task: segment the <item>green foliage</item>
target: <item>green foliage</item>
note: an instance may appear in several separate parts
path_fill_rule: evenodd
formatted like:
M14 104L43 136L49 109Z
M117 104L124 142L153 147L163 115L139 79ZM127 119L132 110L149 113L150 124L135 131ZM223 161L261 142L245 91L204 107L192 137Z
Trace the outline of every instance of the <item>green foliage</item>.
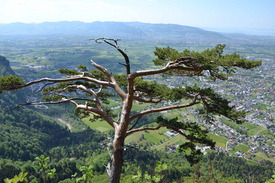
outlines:
M160 98L164 97L169 88L165 85L164 84L160 84L154 80L155 81L148 81L141 79L143 78L139 78L135 80L134 87L136 91L140 92L140 96L142 96L152 98Z
M160 84L156 81L150 81L146 80L141 77L134 79L134 90L139 93L139 96L147 97L152 98L159 98L164 97L166 92L169 88L164 84ZM118 74L114 76L119 85L126 90L127 90L127 84L128 86L127 79L127 78L125 74Z
M175 49L172 48L168 46L169 47L163 48L158 48L157 46L154 52L154 53L157 57L158 58L153 60L153 61L155 65L159 65L164 66L170 61L173 61L178 58L184 55L182 55L182 54Z
M224 98L215 92L213 89L209 88L200 88L195 85L193 86L189 86L173 88L168 92L166 94L166 98L172 100L180 100L184 98L193 98L193 96L197 94L201 96L201 98L205 98L205 100L202 100L202 104L204 105L204 109L199 112L202 114L207 114L207 116L216 114L225 116L238 123L242 123L244 122L243 118L245 117L245 112L243 111L237 111L234 106L229 105L230 101Z
M155 175L150 175L149 172L145 172L143 175L142 172L139 167L137 174L137 175L132 176L132 182L137 183L159 183L164 181L165 176L165 172L166 172L168 168L167 164L163 164L157 160L155 170L154 168Z
M127 85L128 85L127 80L127 78L125 74L115 74L114 76L119 85L123 88L126 89Z
M50 179L53 179L56 174L56 169L54 168L50 170L47 174L48 175Z
M24 84L24 82L22 78L14 75L8 75L6 76L0 76L0 93L1 93L3 89L7 89L12 88L16 86L19 86Z
M265 182L268 183L275 183L275 171L273 171L274 175L273 174L272 178L271 178Z
M81 63L78 67L79 70L83 72L86 71L87 71L87 67L82 65Z
M28 172L21 172L20 174L15 176L14 178L10 179L8 179L8 178L4 180L5 182L6 183L18 183L23 182L28 183L27 176Z
M99 87L95 84L90 82L82 81L75 81L74 84L78 85L82 85L88 88L92 88L96 89Z
M88 183L92 181L91 180L93 177L93 167L91 164L89 167L83 166L82 165L79 169L81 173L82 171L82 176L78 178L76 178L76 183L83 181L84 183Z
M207 49L202 52L191 51L186 49L182 52L180 52L175 49L169 47L163 48L159 48L157 47L154 53L158 58L153 61L155 65L160 65L165 66L168 62L172 61L176 61L178 59L182 57L190 56L192 57L191 61L184 63L185 68L186 67L199 68L205 71L209 71L210 78L214 80L219 79L224 80L233 73L235 72L235 67L238 67L246 69L250 69L261 65L262 61L257 61L247 60L236 53L223 55L223 51L226 45L218 44L215 48L211 49ZM170 71L165 74L174 75L180 75L186 73L181 71Z
M71 70L67 69L59 69L59 71L61 74L68 75L77 75L82 74L74 69Z
M157 119L157 123L161 124L167 128L174 130L184 136L190 142L186 142L180 145L179 152L185 152L186 159L192 164L197 163L200 159L202 154L200 150L196 150L195 147L195 143L203 144L209 146L213 149L215 146L215 142L207 136L208 131L207 130L203 130L197 123L192 123L180 121L176 118L172 119L166 119L161 116L160 115ZM187 151L191 151L191 153L190 154L186 153Z
M34 158L39 162L39 165L42 172L42 175L44 183L48 182L47 181L46 170L48 167L49 157L45 157L45 155L42 155L39 157Z
M98 70L91 70L90 72L94 78L101 79L102 80L106 80L107 78L105 74Z

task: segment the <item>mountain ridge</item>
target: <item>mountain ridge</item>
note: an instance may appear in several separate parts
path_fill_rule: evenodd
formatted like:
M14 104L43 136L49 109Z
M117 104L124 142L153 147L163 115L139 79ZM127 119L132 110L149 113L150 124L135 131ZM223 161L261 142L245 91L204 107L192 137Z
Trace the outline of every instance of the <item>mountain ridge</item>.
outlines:
M114 22L110 21L106 22L101 22L99 21L88 23L77 21L61 21L59 22L30 23L19 23L21 22L6 24L0 24L0 35L4 36L7 35L86 35L90 34L94 36L103 36L129 38L152 39L177 39L182 38L191 39L220 39L227 38L223 35L215 32L208 31L198 28L194 27L175 24L156 24L137 22Z

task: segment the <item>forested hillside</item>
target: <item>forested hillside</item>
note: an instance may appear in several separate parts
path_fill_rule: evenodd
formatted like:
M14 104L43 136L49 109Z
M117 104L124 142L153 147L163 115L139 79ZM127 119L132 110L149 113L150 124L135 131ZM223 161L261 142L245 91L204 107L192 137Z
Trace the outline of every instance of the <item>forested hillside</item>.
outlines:
M75 162L71 162L65 159L71 157L78 159L85 158L85 154L91 150L91 149L96 152L100 149L100 145L94 142L100 141L104 141L105 136L87 128L80 132L72 133L67 129L59 125L56 120L35 111L35 110L28 108L16 108L18 104L26 102L25 97L26 90L19 92L3 92L0 96L0 160L0 182L3 182L4 178L10 178L20 173L21 169L29 173L28 175L32 180L40 179L38 164L31 163L37 157L44 154L51 157L51 160L55 161L57 166L61 166L57 171L56 179L61 180L66 178L70 178L72 174L78 171ZM9 61L1 56L0 65L1 71L0 75L14 74L9 65ZM58 163L59 161L64 163L62 166Z

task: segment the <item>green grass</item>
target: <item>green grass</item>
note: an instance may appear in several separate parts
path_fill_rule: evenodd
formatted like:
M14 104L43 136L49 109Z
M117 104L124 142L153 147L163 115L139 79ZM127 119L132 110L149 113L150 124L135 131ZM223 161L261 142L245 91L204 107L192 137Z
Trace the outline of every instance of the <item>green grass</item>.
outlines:
M223 137L221 137L211 133L208 133L208 136L213 140L216 142L216 146L217 146L221 147L225 149L226 147L226 142L229 140Z
M220 118L221 122L222 122L227 125L235 129L237 129L241 126L237 124L231 121L230 121L223 117Z
M271 162L275 163L275 159L273 158L269 158L266 154L262 152L257 152L259 153L255 153L256 157L256 159L259 158L257 159L262 159L271 161Z
M244 123L240 125L228 120L224 118L220 118L221 121L232 128L236 130L239 129L240 129L241 126L243 126L249 129L247 132L248 135L252 136L258 134L256 133L262 130L266 128L263 127L254 125L250 123Z
M274 139L275 137L274 133L273 135L272 133L273 132L271 132L267 129L265 130L260 132L259 134L261 135L265 135L269 137L270 139Z
M165 148L166 146L176 144L180 144L184 142L186 142L186 140L183 136L179 135L174 136L173 138L171 138L163 143L159 145L153 147L152 149L161 150Z
M139 132L132 134L128 136L127 137L125 141L127 143L133 142L137 144L151 143L156 144L160 143L163 139L164 140L168 138L166 135L163 134L168 130L166 128L162 128L158 130L152 130ZM154 123L149 126L156 126L157 124L158 123Z
M235 147L234 148L234 149L229 152L234 153L238 151L244 151L246 153L250 148L248 146L241 144Z
M140 111L146 107L150 105L151 104L146 103L142 104L139 104L135 102L133 105L132 110L136 111Z
M264 127L258 126L248 123L245 123L240 126L243 126L249 129L247 133L248 133L248 135L252 136L257 134L257 132L258 132L265 129Z
M113 129L106 121L98 120L97 120L94 122L89 121L89 118L91 117L82 119L83 122L92 129L108 134L109 131Z
M188 118L192 121L196 121L195 117L192 115L187 115Z
M178 111L174 111L170 113L166 113L165 116L167 116L171 118L180 118L181 116L179 112Z
M263 103L260 103L256 105L255 108L262 110L267 110L267 109L269 106L268 105Z
M145 132L144 137L148 140L155 144L159 143L163 140L167 138L167 136L164 136L166 135L160 133L160 134L156 131L147 131L149 132Z
M144 135L144 132L139 132L132 134L126 137L125 142L127 144L131 143L130 142L138 144L142 144L148 142L148 139L147 141L144 137L143 139Z

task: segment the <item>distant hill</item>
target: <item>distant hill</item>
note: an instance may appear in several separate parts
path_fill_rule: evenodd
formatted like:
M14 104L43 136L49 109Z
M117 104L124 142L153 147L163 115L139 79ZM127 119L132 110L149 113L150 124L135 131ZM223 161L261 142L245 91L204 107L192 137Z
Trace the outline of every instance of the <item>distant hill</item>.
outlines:
M136 22L97 22L87 23L75 21L70 22L68 21L62 21L60 22L31 23L20 23L0 24L0 35L27 35L25 36L34 35L90 35L93 37L103 37L101 36L109 37L149 39L184 39L182 38L189 39L201 40L208 39L222 39L226 37L221 34L204 30L203 29L187 26L172 24L155 24Z
M5 76L10 74L14 75L15 74L13 70L12 70L10 66L10 62L4 57L0 55L0 76Z

